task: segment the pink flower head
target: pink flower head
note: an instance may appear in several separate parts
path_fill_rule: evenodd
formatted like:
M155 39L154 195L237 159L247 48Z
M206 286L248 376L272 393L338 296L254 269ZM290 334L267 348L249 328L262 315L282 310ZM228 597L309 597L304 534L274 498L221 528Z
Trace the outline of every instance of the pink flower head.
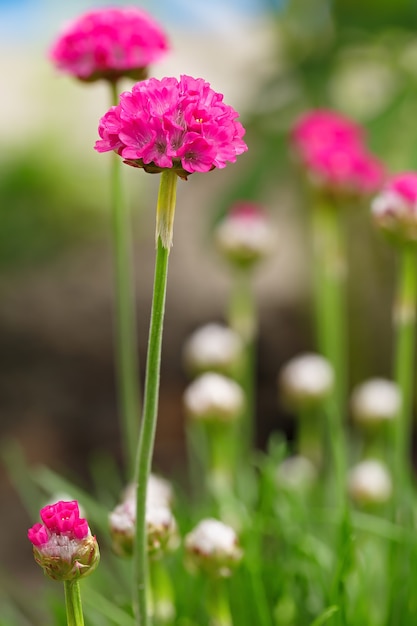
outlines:
M99 555L97 541L91 534L87 521L80 517L78 502L74 501L60 501L52 505L48 505L40 510L40 516L43 523L37 523L28 530L28 537L33 546L35 559L43 568L46 574L55 580L71 580L90 573L98 565Z
M409 241L417 242L417 172L405 172L393 176L388 180L382 190L374 199L371 206L372 214L375 224L388 234L392 236L394 240L401 242Z
M146 76L146 68L152 63L159 60L169 48L166 36L156 21L144 11L133 6L122 8L104 8L91 10L69 24L51 48L49 56L58 69L68 73L84 81L92 81L102 78L113 80L126 76L139 80Z
M296 157L306 171L308 179L312 185L322 190L338 195L358 196L374 193L381 185L385 175L384 168L381 162L366 149L363 129L352 121L336 112L327 110L316 110L306 114L297 121L292 130L290 138Z
M204 79L182 75L179 81L175 78L149 79L135 84L132 90L121 94L119 104L108 111L99 122L99 134L101 139L96 142L95 149L99 152L115 151L130 165L143 168L148 172L159 172L165 169L174 169L182 179L194 172L206 172L215 168L224 168L227 162L235 162L237 156L247 150L243 137L246 131L238 120L238 112L224 103L222 94L215 92Z

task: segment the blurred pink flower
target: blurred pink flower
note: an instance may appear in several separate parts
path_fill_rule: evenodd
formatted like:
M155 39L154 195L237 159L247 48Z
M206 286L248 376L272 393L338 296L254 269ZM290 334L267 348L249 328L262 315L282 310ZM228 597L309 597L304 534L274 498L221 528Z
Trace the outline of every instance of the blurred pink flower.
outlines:
M78 502L74 501L60 501L41 509L40 514L43 523L37 523L28 530L28 537L33 546L33 550L36 562L42 567L47 575L56 580L72 580L86 575L95 569L99 560L99 552L96 539L92 536L87 522L84 518L80 518Z
M297 159L306 172L309 182L314 186L322 190L339 195L345 195L354 196L375 193L382 183L385 177L385 169L382 163L367 150L365 143L365 138L363 129L352 121L336 112L328 110L315 110L304 115L295 123L290 136L291 145Z
M388 179L382 190L374 199L371 206L372 214L375 224L388 234L398 241L417 241L417 172L410 171L397 174Z
M202 79L183 75L178 82L177 78L150 79L135 84L132 90L121 94L119 104L108 111L99 122L99 134L101 139L96 142L95 148L98 152L115 151L130 165L143 168L148 172L157 172L169 168L175 169L180 177L185 178L192 172L206 172L215 168L224 168L227 162L235 162L238 155L246 151L247 147L243 139L245 131L241 123L237 121L238 113L223 102L223 96L211 89L210 85Z
M149 64L159 60L169 48L166 36L157 22L143 10L135 7L105 8L89 11L68 25L51 48L49 56L57 68L82 80L91 81L103 78L114 81L124 75L138 80L146 77L146 69Z

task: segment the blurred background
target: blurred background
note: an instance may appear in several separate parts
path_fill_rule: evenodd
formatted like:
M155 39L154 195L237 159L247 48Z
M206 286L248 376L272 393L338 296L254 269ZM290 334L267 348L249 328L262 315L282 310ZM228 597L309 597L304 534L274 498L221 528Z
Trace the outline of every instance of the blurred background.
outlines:
M254 278L260 317L258 344L258 445L263 447L270 431L282 426L291 432L291 424L277 403L276 376L281 364L298 352L313 349L309 298L308 211L287 150L287 132L298 113L320 105L337 108L366 126L371 147L392 171L417 168L417 1L411 0L262 0L163 0L157 2L129 2L145 8L166 27L173 50L151 73L156 76L188 74L205 78L242 115L249 151L233 166L179 183L174 242L171 258L164 342L159 425L155 459L162 472L176 471L184 460L182 394L186 381L181 362L182 343L192 330L210 321L224 321L232 276L212 245L211 228L218 216L236 200L254 200L267 208L276 237L276 253L262 265ZM110 104L105 84L85 85L57 72L48 61L47 51L65 21L106 2L34 0L0 0L0 62L2 81L0 109L0 435L2 451L17 455L16 442L30 464L42 463L88 486L90 456L103 453L121 462L113 356L113 287L108 190L109 157L94 152L98 121ZM368 221L368 207L353 207L349 219L351 272L350 299L352 383L370 375L390 375L390 327L394 266L392 251L375 235ZM154 216L158 179L128 167L124 173L132 208L140 356L142 365L145 359L154 259ZM17 496L7 471L0 465L0 498L4 531L0 537L0 569L30 578L32 556L26 540L26 528L32 523Z

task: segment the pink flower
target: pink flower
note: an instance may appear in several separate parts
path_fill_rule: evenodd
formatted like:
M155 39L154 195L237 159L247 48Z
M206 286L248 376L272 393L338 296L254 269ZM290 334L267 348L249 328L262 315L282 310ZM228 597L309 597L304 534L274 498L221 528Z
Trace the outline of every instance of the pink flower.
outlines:
M373 193L380 187L385 176L384 168L381 162L366 149L363 129L352 121L336 112L327 110L316 110L306 114L297 121L292 130L290 137L292 147L296 157L306 172L309 182L314 186L329 193L345 196L357 196Z
M393 176L388 180L382 190L374 199L371 206L372 215L376 225L388 234L395 240L399 242L410 241L417 242L417 172L404 172Z
M60 501L52 505L49 505L41 509L40 514L43 524L37 523L28 530L28 537L32 544L35 559L48 576L56 580L71 580L86 575L95 569L99 560L99 554L97 541L91 534L87 521L79 516L78 501Z
M49 56L57 68L82 80L91 81L103 78L115 80L124 75L136 79L143 79L146 75L146 68L152 63L159 60L169 48L166 36L157 22L144 11L133 7L95 9L84 14L69 24L51 48Z
M96 142L95 148L98 152L115 151L130 165L143 168L148 172L159 172L164 169L175 169L180 177L185 178L192 172L206 172L215 168L224 168L227 162L235 162L237 156L247 150L243 137L246 131L238 120L238 113L223 102L223 95L214 91L204 79L182 75L179 81L175 78L151 79L134 84L132 90L121 94L119 104L108 111L99 122L99 134L101 139Z

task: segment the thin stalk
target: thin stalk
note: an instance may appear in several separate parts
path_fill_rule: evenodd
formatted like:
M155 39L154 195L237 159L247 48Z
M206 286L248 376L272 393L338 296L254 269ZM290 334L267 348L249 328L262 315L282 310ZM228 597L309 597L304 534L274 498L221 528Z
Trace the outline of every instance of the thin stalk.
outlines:
M331 455L335 471L336 493L343 507L345 488L346 460L346 445L344 427L344 416L347 391L347 333L345 283L346 275L346 262L340 212L337 207L325 202L318 202L313 211L313 233L315 281L315 313L318 350L333 366L335 377L334 390L327 404L328 424L330 436Z
M64 581L65 599L67 619L67 626L84 626L84 622L79 584L77 580L72 581Z
M140 401L139 366L137 348L137 337L133 269L131 227L131 221L128 204L123 190L122 179L122 162L118 154L112 153L111 180L111 202L115 295L115 337L117 379L120 401L122 439L127 475L130 480L133 474L140 418ZM112 95L112 102L116 105L118 98L117 83L111 83Z
M136 530L133 557L133 603L134 613L138 626L148 626L150 622L146 590L148 582L148 569L146 523L146 497L148 480L151 468L156 428L158 407L162 340L168 268L169 248L164 246L159 235L157 241L154 281L146 369L142 422L137 452L135 479L137 486ZM164 170L161 175L157 212L158 217L166 213L172 225L172 219L175 209L177 176L173 170Z
M406 492L409 484L411 466L410 461L410 443L411 439L414 369L415 335L415 326L417 291L416 251L414 245L404 245L400 252L400 261L398 283L394 313L394 322L396 339L395 356L395 380L401 392L402 401L397 419L393 421L394 434L394 476L397 494L397 506L399 497Z
M256 349L255 344L258 324L256 307L252 287L250 270L241 267L236 273L228 311L229 324L242 338L244 347L242 359L238 374L237 380L242 387L245 395L245 406L239 424L239 447L241 459L247 462L247 456L252 450L255 437L255 391Z

